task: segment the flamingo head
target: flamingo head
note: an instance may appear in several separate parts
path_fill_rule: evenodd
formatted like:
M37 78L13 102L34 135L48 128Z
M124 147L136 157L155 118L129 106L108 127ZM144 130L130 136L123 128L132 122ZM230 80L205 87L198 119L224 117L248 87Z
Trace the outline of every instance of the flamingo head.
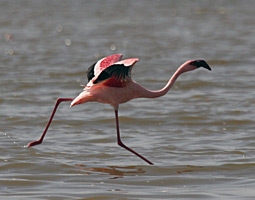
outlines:
M211 68L210 67L205 60L204 60L198 59L200 60L194 60L189 62L189 64L196 67L197 68L203 67L209 70L210 72L211 70Z
M186 72L190 71L195 70L201 67L205 68L211 71L211 70L210 66L206 63L206 61L199 59L195 60L189 60L182 64L178 71L180 74Z

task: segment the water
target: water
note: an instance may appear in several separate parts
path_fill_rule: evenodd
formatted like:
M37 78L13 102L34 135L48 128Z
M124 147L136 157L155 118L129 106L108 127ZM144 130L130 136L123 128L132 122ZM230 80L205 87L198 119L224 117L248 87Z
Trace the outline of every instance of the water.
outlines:
M1 60L0 83L1 87L0 136L0 172L0 195L4 199L171 199L253 199L255 195L255 160L254 112L255 98L255 62L254 1L116 1L0 1L0 31L1 37L0 54ZM57 97L74 97L83 89L79 85L86 84L86 71L89 66L100 58L115 53L123 53L125 58L132 57L141 58L133 70L133 79L150 89L159 89L164 85L180 64L189 59L204 58L212 68L212 72L202 69L182 75L168 94L158 99L137 99L120 106L120 125L123 142L156 164L151 166L117 146L113 109L108 105L90 103L78 106L70 109L68 103L61 105L42 145L30 149L23 147L30 141L38 139L44 128Z

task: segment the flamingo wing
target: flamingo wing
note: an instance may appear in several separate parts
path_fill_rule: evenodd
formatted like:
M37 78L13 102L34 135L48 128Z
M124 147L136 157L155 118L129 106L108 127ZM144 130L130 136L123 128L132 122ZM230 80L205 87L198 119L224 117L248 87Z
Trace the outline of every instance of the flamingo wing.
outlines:
M125 82L126 80L131 78L131 72L133 65L140 59L136 58L129 58L115 63L102 71L99 75L93 82L95 84L99 83L103 81L108 80L103 84L110 86L119 87L123 87L125 86Z
M103 58L92 65L88 68L87 75L88 81L92 80L93 78L96 79L101 73L103 71L107 68L113 64L117 62L121 59L122 55L123 54L115 54L108 56L104 58Z

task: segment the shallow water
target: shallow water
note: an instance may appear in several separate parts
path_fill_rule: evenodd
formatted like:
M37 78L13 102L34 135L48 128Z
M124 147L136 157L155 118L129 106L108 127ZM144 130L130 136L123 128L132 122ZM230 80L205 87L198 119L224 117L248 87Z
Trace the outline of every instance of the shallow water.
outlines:
M255 160L254 110L255 100L255 69L254 64L255 42L254 1L152 1L113 1L104 2L94 1L0 1L0 8L0 45L1 66L0 77L1 92L0 133L0 187L0 195L4 199L171 199L253 199L255 195ZM212 68L211 72L201 69L182 75L168 94L158 99L137 99L120 106L120 125L123 141L155 164L150 166L117 145L113 110L109 105L90 103L71 108L67 102L61 105L43 143L30 149L23 147L29 142L40 137L57 97L74 97L83 89L79 85L86 84L86 71L89 66L100 58L114 53L123 53L125 58L137 56L140 60L133 69L133 79L150 89L159 89L164 85L180 64L189 59L204 58Z

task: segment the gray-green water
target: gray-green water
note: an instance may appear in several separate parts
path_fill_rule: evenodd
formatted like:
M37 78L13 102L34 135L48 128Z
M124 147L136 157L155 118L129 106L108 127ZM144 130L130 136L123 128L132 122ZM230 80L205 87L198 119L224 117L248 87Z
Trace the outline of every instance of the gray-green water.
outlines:
M151 199L253 199L255 195L255 127L254 123L255 87L255 20L255 1L141 1L0 1L0 89L1 93L0 100L0 193L1 199ZM66 102L61 106L43 144L34 148L23 148L27 143L40 137L57 97L75 97L82 89L81 84L86 84L86 71L89 66L100 58L114 53L123 53L125 58L132 57L141 58L133 70L133 79L149 89L159 89L165 84L180 64L189 59L204 58L212 66L213 72L201 69L182 75L168 94L160 99L137 99L120 106L120 124L123 141L128 145L156 164L151 167L117 145L113 110L110 106L96 103L89 103L72 108Z

